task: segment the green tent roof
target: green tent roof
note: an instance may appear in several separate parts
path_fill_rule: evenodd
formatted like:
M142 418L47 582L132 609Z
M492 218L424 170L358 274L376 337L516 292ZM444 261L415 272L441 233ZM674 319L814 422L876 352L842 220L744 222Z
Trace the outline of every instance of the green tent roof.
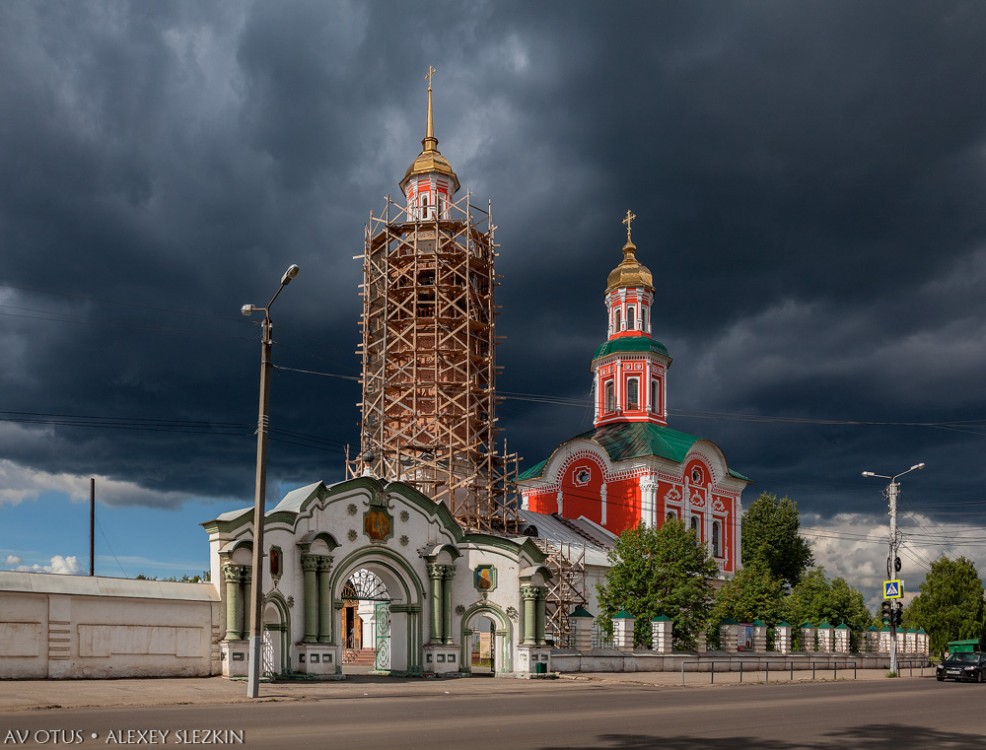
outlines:
M607 454L611 460L616 461L643 457L653 455L679 463L683 462L693 444L702 438L664 426L648 422L624 422L602 426L581 434L570 440L584 439L597 443ZM548 460L544 460L521 473L517 479L522 480L535 478L541 476ZM729 476L745 481L752 481L741 474L730 469Z
M648 336L633 336L631 337L622 337L604 342L596 351L593 360L615 353L634 352L653 352L668 357L669 355L667 348L660 342Z

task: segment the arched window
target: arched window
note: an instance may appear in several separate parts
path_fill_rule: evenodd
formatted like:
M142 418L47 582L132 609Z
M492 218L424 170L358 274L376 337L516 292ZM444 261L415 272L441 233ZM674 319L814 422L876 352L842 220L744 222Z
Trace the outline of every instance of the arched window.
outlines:
M629 306L627 309L627 329L631 330L635 328L635 307Z
M422 210L422 219L431 219L431 211L429 205L429 199L427 193L423 193L420 198L420 202Z
M619 332L621 329L621 313L619 308L617 308L614 313L614 332Z
M666 520L677 520L678 517L676 512L673 510L669 510L666 515Z
M634 410L639 409L639 378L630 378L627 382L627 401L626 408L629 410Z
M712 548L713 556L717 558L722 557L721 540L721 526L719 521L714 521L712 527Z
M697 536L701 536L699 532L699 521L698 516L692 515L690 521L690 530L695 532Z
M615 390L613 381L607 381L604 386L604 411L608 413L615 410Z
M648 319L648 308L645 306L641 306L641 329L645 332L649 332Z
M651 381L650 396L650 410L655 413L660 413L660 389L658 380L655 379Z

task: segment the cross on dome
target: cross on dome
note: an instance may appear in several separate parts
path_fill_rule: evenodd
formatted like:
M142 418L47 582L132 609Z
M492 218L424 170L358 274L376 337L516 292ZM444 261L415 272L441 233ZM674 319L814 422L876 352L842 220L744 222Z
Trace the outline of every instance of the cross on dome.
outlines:
M631 225L633 220L638 217L628 209L625 218L620 222L626 224L627 228L627 244L632 244L631 235Z

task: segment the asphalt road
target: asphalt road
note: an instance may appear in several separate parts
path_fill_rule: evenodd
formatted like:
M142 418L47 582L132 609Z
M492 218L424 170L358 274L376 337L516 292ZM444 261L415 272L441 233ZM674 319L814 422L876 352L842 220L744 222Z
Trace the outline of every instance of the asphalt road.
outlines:
M0 746L95 747L123 745L232 744L252 748L343 748L350 750L389 748L498 748L579 749L584 748L700 750L769 750L869 748L888 750L986 747L986 686L923 679L679 688L548 682L487 681L479 691L474 680L467 691L450 684L448 694L402 695L398 686L384 694L352 694L301 701L86 709L55 709L0 713Z

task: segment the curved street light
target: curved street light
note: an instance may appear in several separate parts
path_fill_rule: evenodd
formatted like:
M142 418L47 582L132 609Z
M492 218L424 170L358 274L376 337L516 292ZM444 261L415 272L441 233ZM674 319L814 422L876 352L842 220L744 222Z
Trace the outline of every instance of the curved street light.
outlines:
M887 564L888 578L893 579L895 574L899 571L897 563L898 559L897 553L898 547L896 515L897 498L899 487L897 479L913 471L924 469L925 465L923 462L911 466L910 468L893 476L878 474L871 471L863 471L861 476L888 479L887 497L889 501L890 523L890 553ZM896 628L895 621L891 618L890 625L890 673L897 674Z
M259 408L257 435L257 450L251 581L251 612L249 638L249 656L247 697L258 698L261 667L263 590L262 592L263 540L266 496L266 474L268 431L268 413L270 382L272 338L272 322L270 316L270 308L283 290L299 273L299 266L292 264L283 275L278 288L266 306L262 307L248 304L241 307L241 313L248 317L259 310L265 314L262 323L261 360Z

